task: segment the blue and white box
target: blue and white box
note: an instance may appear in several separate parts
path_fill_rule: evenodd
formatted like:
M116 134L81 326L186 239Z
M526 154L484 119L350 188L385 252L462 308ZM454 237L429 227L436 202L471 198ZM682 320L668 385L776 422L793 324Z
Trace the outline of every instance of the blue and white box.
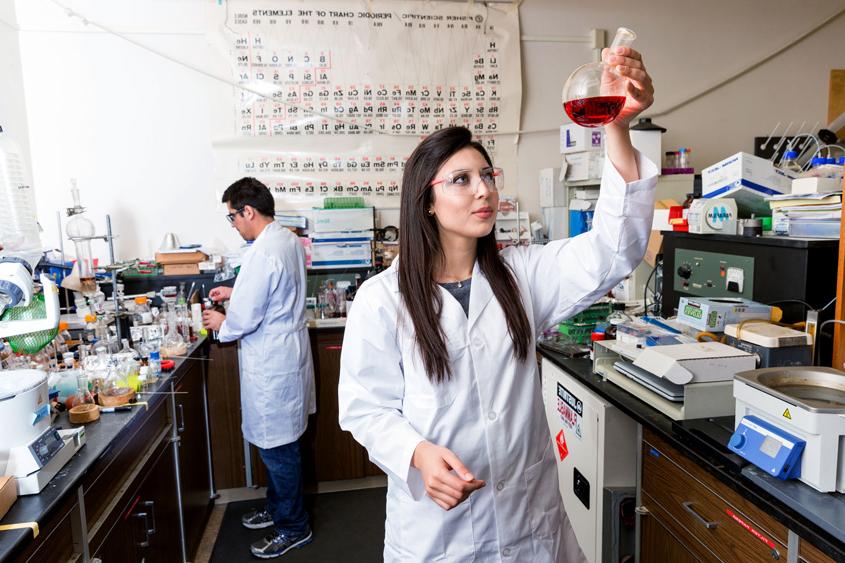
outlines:
M741 151L705 169L702 172L702 194L704 198L731 198L735 200L741 212L768 215L770 210L766 197L790 193L792 178L783 171L775 167L771 161Z
M560 154L568 154L587 151L604 150L603 128L586 128L573 124L568 124L560 126Z

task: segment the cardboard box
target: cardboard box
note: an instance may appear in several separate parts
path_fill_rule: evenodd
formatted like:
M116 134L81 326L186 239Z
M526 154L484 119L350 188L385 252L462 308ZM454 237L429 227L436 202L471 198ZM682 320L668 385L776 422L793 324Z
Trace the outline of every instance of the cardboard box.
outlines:
M842 191L843 187L843 183L842 179L813 177L799 178L792 180L791 187L792 194L804 194L827 193Z
M0 476L0 518L1 520L16 501L17 497L17 484L14 477L4 476Z
M570 182L590 180L597 180L601 178L604 162L604 153L596 151L583 152L568 154L564 158L566 165L566 171L565 176L566 180Z
M155 255L155 261L161 265L180 264L198 264L203 261L207 260L208 256L200 251L194 250L190 251L170 252L157 252Z
M604 147L603 129L599 128L586 128L573 124L569 124L560 126L560 154L568 154L586 151L602 151Z
M539 171L539 204L541 208L554 207L564 207L568 206L567 188L560 179L560 168L546 168Z
M163 275L167 276L170 275L200 275L200 270L199 263L195 263L193 264L167 264L163 265Z
M768 215L769 207L765 197L790 193L792 179L766 159L740 152L704 169L702 173L702 194L704 198L734 198L741 212Z

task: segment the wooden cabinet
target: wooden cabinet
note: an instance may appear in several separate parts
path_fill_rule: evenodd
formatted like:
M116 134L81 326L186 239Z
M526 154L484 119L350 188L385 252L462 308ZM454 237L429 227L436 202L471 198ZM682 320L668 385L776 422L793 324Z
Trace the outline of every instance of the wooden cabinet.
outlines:
M203 363L197 361L192 363L181 378L173 384L174 396L174 424L178 461L186 555L190 561L199 545L209 513L213 507L208 462L208 444L206 428Z
M641 520L641 561L718 561L729 563L740 561L744 563L787 561L789 530L762 510L710 475L700 466L670 446L655 434L645 430L642 448L641 512L645 513ZM820 554L807 542L802 542L801 552L808 561L826 561L815 557Z
M145 470L137 475L116 508L104 523L101 532L91 544L91 555L104 563L124 563L148 561L181 561L176 483L173 478L174 460L172 448L164 439L145 465Z
M222 344L213 340L209 345L209 361L207 370L208 404L210 416L209 422L215 486L219 490L246 486L244 452L241 425L239 367L238 358L238 346L236 342Z
M344 333L342 329L325 329L311 332L311 345L314 364L317 400L317 415L313 421L314 425L312 441L310 445L313 452L313 462L316 480L321 481L362 478L367 476L383 474L380 469L369 461L366 450L356 442L349 432L341 430L338 420L338 387L340 371L340 362Z

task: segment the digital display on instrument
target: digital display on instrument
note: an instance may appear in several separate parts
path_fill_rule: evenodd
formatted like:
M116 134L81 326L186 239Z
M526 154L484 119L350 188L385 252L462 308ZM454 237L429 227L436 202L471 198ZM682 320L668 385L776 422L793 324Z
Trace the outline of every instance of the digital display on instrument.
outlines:
M763 441L760 447L760 451L768 456L772 458L776 458L782 446L780 442L776 439L768 435Z
M51 427L38 438L30 444L29 448L34 457L37 461L40 467L46 465L64 445L64 443L56 428Z

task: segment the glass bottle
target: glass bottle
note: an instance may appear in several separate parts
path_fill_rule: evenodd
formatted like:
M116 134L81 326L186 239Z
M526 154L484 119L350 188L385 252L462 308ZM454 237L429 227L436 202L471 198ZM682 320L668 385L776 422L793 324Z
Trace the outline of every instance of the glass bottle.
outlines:
M79 276L81 284L81 292L86 296L90 296L97 292L97 286L95 278L95 267L93 253L91 247L91 238L95 236L94 224L84 215L84 209L81 205L79 191L75 179L71 179L71 192L74 203L73 213L66 227L66 235L73 241L75 245Z
M573 122L583 127L599 127L610 123L618 116L625 104L628 80L620 75L615 68L601 62L592 62L578 67L567 79L562 92L562 102L566 113ZM628 28L619 27L610 48L610 52L621 46L630 46L636 38L636 34Z
M133 324L136 326L141 326L151 324L153 319L150 307L146 296L135 297L135 310L133 313Z

